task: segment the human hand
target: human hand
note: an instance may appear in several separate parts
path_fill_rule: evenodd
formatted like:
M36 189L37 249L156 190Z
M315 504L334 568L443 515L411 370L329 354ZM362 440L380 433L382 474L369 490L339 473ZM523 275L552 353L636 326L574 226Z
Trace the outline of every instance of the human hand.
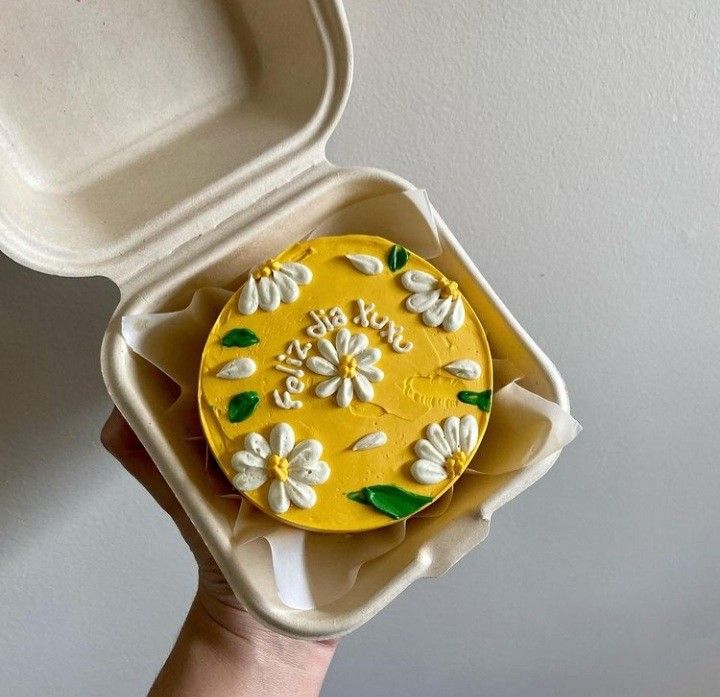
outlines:
M206 695L210 697L228 697L232 695L274 696L293 695L304 697L318 694L337 642L304 642L279 635L262 625L243 609L196 529L136 435L117 409L114 409L102 430L101 439L104 446L147 491L172 519L189 547L198 565L198 590L176 644L149 695Z

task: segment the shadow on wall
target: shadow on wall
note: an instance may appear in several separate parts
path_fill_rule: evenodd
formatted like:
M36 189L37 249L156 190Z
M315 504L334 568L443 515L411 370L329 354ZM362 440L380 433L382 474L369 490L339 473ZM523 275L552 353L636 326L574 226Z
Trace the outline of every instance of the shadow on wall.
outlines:
M76 509L79 502L108 482L107 460L100 458L99 429L111 408L100 373L100 345L107 322L119 299L119 291L109 280L100 278L73 279L53 277L29 270L0 255L0 381L0 527L3 531L0 544L0 556L20 552L37 535L47 531L50 520L54 525Z

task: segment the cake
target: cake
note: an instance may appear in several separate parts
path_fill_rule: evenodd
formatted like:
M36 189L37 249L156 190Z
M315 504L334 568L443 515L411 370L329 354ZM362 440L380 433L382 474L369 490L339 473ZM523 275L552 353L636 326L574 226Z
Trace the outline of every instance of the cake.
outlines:
M489 419L492 390L491 352L481 323L456 282L445 277L430 262L381 237L350 234L337 237L321 237L296 244L252 270L243 286L228 301L210 332L202 354L198 394L201 421L210 448L221 469L239 492L260 510L290 525L318 532L349 533L377 529L416 514L448 491L463 473L478 449Z

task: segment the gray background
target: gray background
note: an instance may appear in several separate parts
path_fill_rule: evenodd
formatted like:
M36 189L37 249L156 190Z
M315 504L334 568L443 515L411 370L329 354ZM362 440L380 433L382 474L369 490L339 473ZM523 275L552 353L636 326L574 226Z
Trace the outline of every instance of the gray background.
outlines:
M573 410L586 429L545 479L497 513L488 541L440 580L420 582L340 646L323 695L662 696L716 695L720 680L719 429L720 373L719 280L720 162L720 8L717 3L672 0L620 2L377 2L354 0L347 3L357 60L351 101L328 151L339 164L371 164L396 172L427 188L434 203L503 299L560 368L570 388ZM1 693L9 695L132 695L144 693L172 643L194 590L194 565L169 521L97 444L97 434L110 407L99 376L98 345L118 294L103 279L57 279L33 273L1 259L0 429L2 560L0 647Z

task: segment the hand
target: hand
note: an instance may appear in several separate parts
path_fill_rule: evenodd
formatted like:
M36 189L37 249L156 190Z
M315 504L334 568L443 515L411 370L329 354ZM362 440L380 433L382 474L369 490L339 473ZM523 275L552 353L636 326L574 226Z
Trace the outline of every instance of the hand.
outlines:
M305 642L278 635L262 625L243 609L193 524L137 437L119 411L115 408L103 428L101 438L103 445L148 492L175 523L194 556L198 566L198 591L174 648L151 690L149 695L206 695L210 697L227 697L234 695L311 697L318 694L337 642Z

